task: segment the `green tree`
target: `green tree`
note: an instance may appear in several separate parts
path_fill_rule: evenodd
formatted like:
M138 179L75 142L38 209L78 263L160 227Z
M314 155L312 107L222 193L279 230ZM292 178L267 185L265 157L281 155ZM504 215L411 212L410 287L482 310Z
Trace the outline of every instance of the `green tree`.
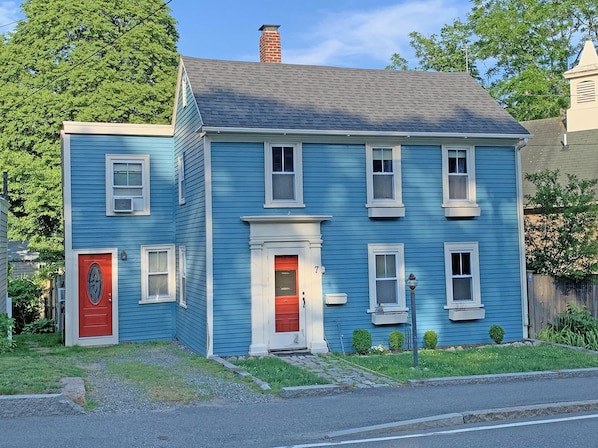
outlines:
M25 18L18 23L14 31L0 39L0 170L9 172L9 190L11 202L11 238L30 241L36 250L60 251L63 245L60 151L60 131L63 120L141 123L167 123L170 117L178 59L176 46L178 34L168 6L161 0L25 0L21 6Z
M595 190L598 180L580 179L570 174L566 175L567 181L564 185L559 182L559 171L546 170L539 173L526 174L526 179L535 186L535 195L526 195L527 205L536 213L525 216L525 234L527 267L539 273L572 280L582 280L597 272L598 266L598 207L595 203Z
M472 0L472 7L464 22L457 20L441 29L440 35L433 34L427 37L417 33L411 33L411 45L419 62L416 69L442 71L468 71L482 82L492 95L519 121L557 116L568 105L569 93L568 84L562 75L574 62L586 38L598 39L598 4L593 0ZM392 58L401 58L396 53ZM467 55L463 54L466 47Z

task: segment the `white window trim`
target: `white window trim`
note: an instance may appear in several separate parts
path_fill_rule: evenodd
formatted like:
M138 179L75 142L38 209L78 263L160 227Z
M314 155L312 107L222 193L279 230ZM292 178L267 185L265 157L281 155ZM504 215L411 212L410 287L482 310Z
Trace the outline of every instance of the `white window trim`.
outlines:
M112 154L107 154L105 157L105 176L106 216L150 215L150 155ZM119 197L113 194L114 181L113 180L113 164L122 162L142 163L142 197L133 200L134 208L132 212L128 213L124 213L114 212L113 207L113 197Z
M186 246L179 246L179 266L178 264L179 271L179 305L184 308L187 308L186 299Z
M369 286L369 305L368 313L375 313L377 308L376 293L376 265L375 256L381 254L387 254L391 253L396 255L397 259L397 304L384 304L385 311L394 312L405 312L409 309L406 307L405 286L404 244L398 243L396 244L368 244L368 264Z
M186 203L185 192L185 153L178 156L177 161L178 185L178 199L179 205L183 205Z
M175 257L175 245L141 245L141 273L142 297L139 303L142 304L147 304L168 302L172 302L176 300ZM148 253L156 251L166 251L168 260L168 286L169 292L168 296L162 297L149 297L147 292L148 286Z
M366 147L367 171L367 199L366 208L368 208L368 217L405 217L405 211L402 199L402 190L401 145L374 145L368 144ZM374 175L373 168L373 149L392 149L393 159L393 165L394 199L374 199L374 190L373 179Z
M302 146L300 142L290 143L291 142L279 143L274 143L264 142L265 182L265 203L264 207L269 208L292 207L304 207L303 198ZM273 190L272 181L272 147L281 146L293 147L294 154L295 184L295 201L277 200L272 199Z
M479 251L477 242L453 242L449 243L444 243L445 272L447 304L444 309L462 309L481 308L483 307L481 299L480 280ZM456 252L460 253L467 252L471 253L472 285L472 293L473 301L465 303L462 301L453 301L452 269L451 254Z
M480 215L480 209L476 201L476 185L475 162L475 148L471 146L442 145L442 171L443 193L443 202L442 207L445 208L445 217L472 217ZM467 155L468 185L468 200L459 200L449 199L449 167L448 161L449 150L465 150Z

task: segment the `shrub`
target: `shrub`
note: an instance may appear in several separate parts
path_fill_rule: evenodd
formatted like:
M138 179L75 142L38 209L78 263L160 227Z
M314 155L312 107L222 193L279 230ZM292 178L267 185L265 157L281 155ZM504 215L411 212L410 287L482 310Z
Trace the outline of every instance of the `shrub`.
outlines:
M400 331L396 330L390 333L389 338L389 346L390 346L392 350L399 351L402 347L404 343L405 339L405 335Z
M505 331L500 325L494 324L490 326L489 331L489 335L492 340L497 344L501 343L503 339L505 334Z
M12 309L14 321L14 330L15 334L20 334L25 325L33 322L38 318L39 314L40 298L42 294L42 289L30 279L24 278L9 279L7 286L8 295L12 300Z
M354 329L352 339L352 344L355 349L357 353L362 355L368 353L372 344L372 337L370 332L366 329Z
M0 313L0 353L4 353L12 351L16 345L12 338L12 328L14 323L14 319L8 317L7 313Z
M592 316L590 312L584 307L578 307L572 303L568 303L566 311L559 314L555 323L551 323L541 330L537 337L541 340L568 345L581 347L592 350L598 350L598 319Z
M424 334L424 339L423 337L424 345L425 347L429 349L435 349L437 345L438 341L438 336L436 332L432 330L427 330Z
M56 331L55 327L55 323L53 319L43 318L31 323L26 324L23 328L21 334L34 334L53 333Z

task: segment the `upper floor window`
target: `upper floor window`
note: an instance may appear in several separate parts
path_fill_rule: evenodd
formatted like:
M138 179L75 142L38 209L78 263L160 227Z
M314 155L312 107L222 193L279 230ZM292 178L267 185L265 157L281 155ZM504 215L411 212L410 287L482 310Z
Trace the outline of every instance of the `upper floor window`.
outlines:
M106 215L111 216L125 214L146 215L150 215L149 178L149 155L106 155Z
M265 187L266 192L265 203L265 207L303 207L302 164L301 144L265 144Z
M174 245L158 245L156 246L141 246L142 255L141 262L142 288L142 297L141 302L147 302L151 303L169 301L174 301L176 285L175 276L175 266Z
M450 316L451 320L462 320L477 319L485 317L482 308L480 288L480 278L478 242L468 242L466 243L445 243L444 247L445 257L445 265L446 287L447 303L446 308L453 311Z
M185 194L185 155L184 153L178 157L177 162L178 184L178 196L179 204L182 205L186 203Z
M373 217L400 217L404 216L404 208L402 201L401 168L400 146L378 146L366 145L367 167L367 200L368 216Z
M476 201L475 164L474 151L474 147L463 147L443 146L442 150L443 154L443 206L445 209L445 216L450 217L465 217L480 216L480 211Z

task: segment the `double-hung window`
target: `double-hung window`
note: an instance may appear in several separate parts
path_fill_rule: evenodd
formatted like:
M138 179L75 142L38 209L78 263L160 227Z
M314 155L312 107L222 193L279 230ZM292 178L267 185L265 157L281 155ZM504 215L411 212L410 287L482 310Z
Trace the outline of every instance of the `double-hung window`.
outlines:
M179 263L178 267L179 271L179 303L181 307L186 307L186 246L179 246Z
M155 246L141 246L142 257L141 262L142 288L142 296L141 303L149 303L173 301L176 299L175 266L175 249L173 245L157 245Z
M476 202L475 160L473 147L447 146L443 146L442 150L443 162L443 206L445 209L445 216L450 217L471 217L480 215L480 210Z
M150 215L149 174L149 155L106 155L106 215L111 216L126 214L145 215Z
M367 167L367 199L368 217L400 217L404 216L404 207L402 201L401 168L400 146L383 146L366 145Z
M178 188L178 196L179 204L183 206L186 202L185 195L185 155L183 152L177 159Z
M405 314L405 322L406 320L405 288L404 259L404 248L403 244L368 244L368 266L369 278L370 312L377 313L399 312Z
M445 257L445 265L446 287L447 303L446 308L450 310L449 317L453 320L464 320L479 319L484 317L484 313L483 306L481 302L478 242L467 242L465 243L445 243L444 247Z
M265 202L265 207L303 207L302 153L300 144L265 144L265 189L266 193Z

